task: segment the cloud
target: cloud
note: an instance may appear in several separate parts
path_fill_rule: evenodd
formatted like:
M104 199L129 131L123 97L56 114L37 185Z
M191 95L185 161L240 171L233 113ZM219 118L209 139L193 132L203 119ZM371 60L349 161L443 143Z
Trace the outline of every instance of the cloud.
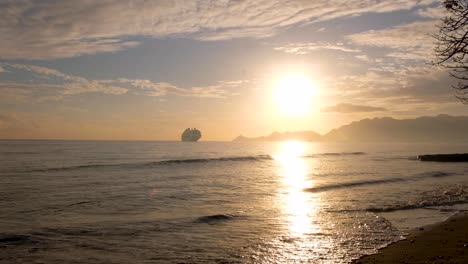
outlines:
M332 44L330 43L318 42L320 43L299 43L289 44L284 46L276 47L273 49L287 53L293 54L302 55L308 54L314 51L329 50L335 51L348 52L353 53L360 52L360 50L346 47L343 43Z
M416 22L381 30L372 30L360 33L349 35L346 38L351 41L356 45L380 47L387 48L393 50L387 56L401 59L422 60L429 60L432 58L432 54L434 47L434 39L430 36L437 31L436 22L433 20L427 21Z
M65 74L59 71L45 67L33 65L25 64L11 64L4 63L4 65L8 66L15 69L29 72L34 73L44 78L53 77L55 77L70 81L84 82L87 79L71 75Z
M374 68L370 68L366 73L360 74L339 76L335 78L329 78L322 85L328 89L322 93L326 101L349 101L349 98L353 98L353 104L360 105L366 105L370 104L389 109L394 113L399 111L408 113L412 111L417 111L423 113L452 107L460 103L454 96L454 92L450 86L453 81L447 73L447 69L432 67L429 65L409 66L405 65L389 65L384 67Z
M321 109L322 112L328 112L347 113L351 113L370 112L386 111L388 110L382 107L378 107L362 105L349 104L345 103L341 103L333 106L329 106Z
M13 64L3 63L3 67L7 67L12 71L21 71L34 74L30 78L34 78L34 83L30 83L22 81L12 81L0 83L0 87L14 88L20 90L27 90L39 92L54 91L62 95L68 95L93 92L99 92L109 94L125 94L128 90L122 87L118 87L109 85L102 85L99 81L91 80L81 77L63 73L54 69L52 69L40 66L25 64Z
M135 88L139 89L139 93L144 94L150 96L163 96L171 94L180 96L197 97L226 98L229 94L226 88L239 88L243 81L239 82L220 82L215 85L199 87L182 88L172 84L164 82L155 82L150 80L138 79L129 79L122 78L114 80L103 80L97 82L104 84L113 84L124 85L128 87Z
M435 20L431 20L427 21L415 22L412 23L381 30L373 30L351 35L345 37L355 44L365 46L371 46L387 48L393 50L386 56L408 60L422 60L426 61L431 60L434 47L434 40L431 35L435 33L437 29Z
M368 96L370 92L379 94L379 92L383 94L383 91L389 91L403 87L408 87L408 75L403 71L397 71L389 66L389 70L395 70L395 72L389 71L377 71L371 70L363 74L349 75L345 75L329 79L322 85L328 87L327 93L337 98L343 97L343 99L352 96L357 101L363 100L362 104L369 99Z
M442 5L437 5L439 6L420 9L416 12L419 16L424 17L436 19L439 19L445 16L446 15L446 11L443 7Z
M370 58L366 55L356 55L355 58L356 58L363 61L369 62L370 60Z
M112 0L92 1L48 1L19 0L15 1L3 1L0 7L0 34L2 38L0 49L0 58L7 59L21 58L28 59L45 59L62 58L104 52L114 52L140 45L140 36L156 38L179 37L208 41L238 38L261 38L271 36L290 26L301 23L312 23L371 12L386 12L424 7L438 2L438 0L400 0L390 1L358 0L354 1L326 0L311 1L307 0L248 0L230 1L208 0L174 1L170 0L152 1L137 0L129 1Z
M40 101L55 100L59 100L65 96L96 92L107 94L118 95L130 93L139 95L152 96L164 96L171 95L191 97L218 98L225 98L236 94L236 90L252 83L246 80L232 81L221 81L213 85L184 88L168 83L142 79L131 79L121 78L106 80L91 80L78 76L68 74L52 69L40 66L25 64L14 64L2 63L3 67L10 69L6 73L16 73L20 71L24 73L30 73L33 82L21 80L12 80L0 82L0 89L3 99L7 99L11 101L24 102L33 97Z

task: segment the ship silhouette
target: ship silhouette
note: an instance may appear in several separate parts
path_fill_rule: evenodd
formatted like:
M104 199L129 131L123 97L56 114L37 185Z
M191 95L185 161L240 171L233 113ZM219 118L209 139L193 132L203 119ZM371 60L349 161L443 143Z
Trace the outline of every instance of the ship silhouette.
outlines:
M181 137L181 141L188 142L197 142L201 137L201 131L195 128L191 129L192 128L188 128L182 133Z

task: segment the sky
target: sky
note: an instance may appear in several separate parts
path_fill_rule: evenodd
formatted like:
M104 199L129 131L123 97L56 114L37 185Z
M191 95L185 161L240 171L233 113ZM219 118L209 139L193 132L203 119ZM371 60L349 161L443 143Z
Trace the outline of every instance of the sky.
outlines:
M468 107L454 97L453 83L445 69L432 66L434 41L431 35L437 32L437 25L444 13L440 0L314 0L186 0L125 1L113 0L89 1L56 1L0 0L0 138L9 139L27 138L34 139L178 140L185 127L196 127L202 131L203 140L230 140L239 135L256 136L288 131L311 130L322 133L356 120L378 117L410 118L442 114L468 115ZM289 76L306 80L314 92L307 104L307 109L299 115L288 115L280 106L286 99L275 92L280 81ZM305 95L291 88L292 94L300 98ZM288 108L295 104L286 102Z

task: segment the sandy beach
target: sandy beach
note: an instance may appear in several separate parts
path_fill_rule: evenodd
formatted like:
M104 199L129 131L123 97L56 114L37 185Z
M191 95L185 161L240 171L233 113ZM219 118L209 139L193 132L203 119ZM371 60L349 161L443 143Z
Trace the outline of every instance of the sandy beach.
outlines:
M428 226L414 230L408 235L406 239L400 241L392 244L380 250L376 254L365 256L357 260L353 261L353 263L439 263L468 263L468 212L463 212L450 218L444 222Z

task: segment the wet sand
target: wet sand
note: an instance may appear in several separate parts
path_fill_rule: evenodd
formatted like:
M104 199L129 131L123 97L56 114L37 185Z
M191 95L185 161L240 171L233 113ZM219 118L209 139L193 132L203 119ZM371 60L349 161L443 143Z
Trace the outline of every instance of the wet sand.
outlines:
M439 263L468 263L468 213L464 212L450 218L444 222L428 226L412 231L406 239L392 244L382 249L377 254L365 256L357 260L353 261L353 263Z

